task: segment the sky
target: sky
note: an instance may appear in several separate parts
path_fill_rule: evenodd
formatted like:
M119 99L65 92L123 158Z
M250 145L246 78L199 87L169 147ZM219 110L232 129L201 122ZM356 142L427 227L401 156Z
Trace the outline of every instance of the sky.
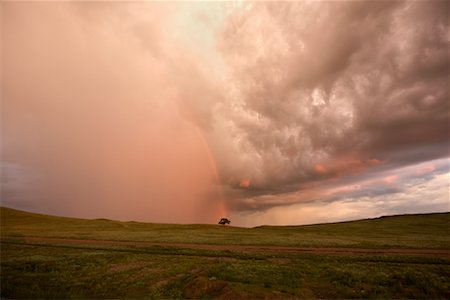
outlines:
M167 223L215 223L222 217L228 217L235 226L303 224L341 221L395 214L441 212L450 212L450 157L449 146L450 112L449 90L450 60L449 5L444 1L341 1L261 2L69 2L25 2L4 1L0 3L1 43L1 205L35 212L65 216Z

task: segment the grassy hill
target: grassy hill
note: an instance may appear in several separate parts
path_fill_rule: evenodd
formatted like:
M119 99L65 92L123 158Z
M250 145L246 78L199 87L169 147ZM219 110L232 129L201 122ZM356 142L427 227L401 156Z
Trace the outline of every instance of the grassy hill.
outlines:
M339 223L301 226L265 226L254 228L227 227L218 225L188 225L123 222L102 219L89 220L42 215L5 208L0 208L1 229L0 298L43 299L53 298L100 299L132 298L137 299L215 299L358 298L393 298L448 299L450 295L450 257L449 228L450 214L406 215Z
M1 221L1 236L22 236L55 237L82 239L148 241L162 243L179 243L260 245L311 247L342 247L387 248L427 248L450 249L450 213L423 214L394 216L338 223L296 226L264 226L253 228L226 227L217 225L197 225L158 224L146 223L113 221L104 219L90 220L52 216L30 213L2 207L0 211Z

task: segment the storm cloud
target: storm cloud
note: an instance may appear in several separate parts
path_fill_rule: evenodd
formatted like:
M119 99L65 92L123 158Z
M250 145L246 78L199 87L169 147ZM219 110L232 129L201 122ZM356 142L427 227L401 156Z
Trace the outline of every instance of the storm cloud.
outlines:
M448 175L450 107L448 83L450 66L449 57L448 4L444 1L342 1L336 2L299 2L180 3L72 2L5 2L1 4L2 40L2 205L43 212L85 217L102 217L160 222L212 222L225 215L234 217L237 225L279 224L317 222L409 212L449 211Z

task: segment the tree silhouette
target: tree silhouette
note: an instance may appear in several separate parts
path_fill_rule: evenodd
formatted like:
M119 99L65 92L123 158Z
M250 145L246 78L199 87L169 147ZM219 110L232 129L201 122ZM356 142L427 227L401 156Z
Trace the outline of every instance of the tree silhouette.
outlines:
M226 218L221 218L221 219L218 223L218 224L225 225L229 224L232 222Z

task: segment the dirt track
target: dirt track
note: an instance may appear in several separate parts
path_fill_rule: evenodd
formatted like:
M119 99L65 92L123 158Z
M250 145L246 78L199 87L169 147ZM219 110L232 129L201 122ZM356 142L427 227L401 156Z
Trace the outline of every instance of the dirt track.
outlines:
M96 240L55 238L45 237L2 237L1 242L9 242L24 243L28 245L59 245L57 246L72 245L111 246L138 247L150 247L154 246L165 247L170 247L187 249L217 250L234 252L277 253L304 253L322 255L340 255L344 256L357 255L373 255L396 256L400 255L407 256L422 256L450 258L450 250L432 249L386 249L364 248L351 248L299 247L275 246L253 245L222 245L179 243L160 243L137 241Z

